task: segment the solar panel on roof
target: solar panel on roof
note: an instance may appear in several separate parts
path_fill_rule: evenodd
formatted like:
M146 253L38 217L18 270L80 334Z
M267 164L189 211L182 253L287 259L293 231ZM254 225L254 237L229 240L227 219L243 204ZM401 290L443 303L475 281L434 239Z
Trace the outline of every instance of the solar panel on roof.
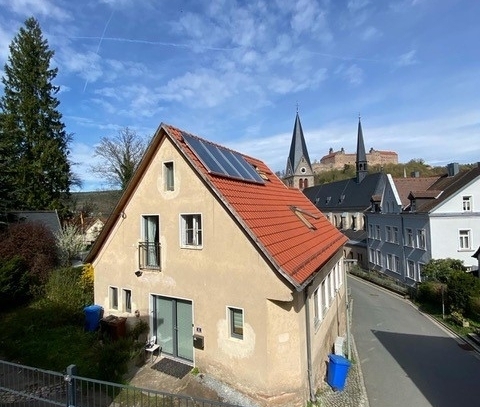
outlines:
M264 184L263 180L255 170L252 165L247 162L240 154L210 143L185 133L182 133L183 138L198 158L210 172L229 177Z

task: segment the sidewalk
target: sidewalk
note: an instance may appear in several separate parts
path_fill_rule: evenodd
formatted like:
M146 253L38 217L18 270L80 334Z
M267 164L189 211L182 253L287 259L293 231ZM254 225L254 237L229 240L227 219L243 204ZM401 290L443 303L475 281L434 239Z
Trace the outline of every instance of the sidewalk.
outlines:
M354 339L352 337L352 363L347 376L345 387L343 391L335 391L325 382L323 387L320 391L318 399L320 407L369 407L369 404L359 359Z

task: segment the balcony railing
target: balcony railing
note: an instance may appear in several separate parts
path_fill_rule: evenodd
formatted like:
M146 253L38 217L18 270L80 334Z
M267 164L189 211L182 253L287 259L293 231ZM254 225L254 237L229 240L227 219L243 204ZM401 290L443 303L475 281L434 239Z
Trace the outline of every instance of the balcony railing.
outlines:
M159 242L139 242L139 268L143 270L148 269L156 270L161 271L161 246Z

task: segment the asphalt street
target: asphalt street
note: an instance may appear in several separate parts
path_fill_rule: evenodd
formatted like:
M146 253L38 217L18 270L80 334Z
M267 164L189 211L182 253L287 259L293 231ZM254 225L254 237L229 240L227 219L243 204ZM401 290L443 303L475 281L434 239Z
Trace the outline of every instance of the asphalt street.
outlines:
M438 324L423 314L407 300L352 277L348 281L353 301L353 314L352 331L354 335L369 401L371 407L404 407L408 406L423 407L451 407L455 406L470 407L480 407L480 395L478 391L480 370L480 356L462 341L451 334Z

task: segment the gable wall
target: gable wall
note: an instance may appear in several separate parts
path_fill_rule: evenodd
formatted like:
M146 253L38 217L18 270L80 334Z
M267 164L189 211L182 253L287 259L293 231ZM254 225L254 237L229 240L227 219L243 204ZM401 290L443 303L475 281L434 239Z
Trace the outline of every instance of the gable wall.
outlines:
M105 315L112 314L126 316L131 324L135 323L134 311L138 310L141 317L148 319L151 311L150 294L192 300L194 330L200 329L205 341L205 350L194 350L194 364L202 371L214 374L223 380L251 393L302 392L306 386L304 348L304 309L298 306L298 299L292 295L292 289L278 277L222 207L179 154L170 141L166 138L124 210L124 217L120 217L94 262L95 276L95 302L105 308ZM138 242L142 241L141 228L141 214L160 215L161 271L146 271L138 278L134 273L138 268ZM202 213L203 249L197 250L180 248L180 213ZM109 310L109 285L132 290L132 314ZM229 336L228 305L244 309L244 340L238 340ZM164 192L163 161L175 161L175 191ZM269 351L279 346L290 349L280 359ZM284 309L273 308L270 300L281 301L288 305Z

